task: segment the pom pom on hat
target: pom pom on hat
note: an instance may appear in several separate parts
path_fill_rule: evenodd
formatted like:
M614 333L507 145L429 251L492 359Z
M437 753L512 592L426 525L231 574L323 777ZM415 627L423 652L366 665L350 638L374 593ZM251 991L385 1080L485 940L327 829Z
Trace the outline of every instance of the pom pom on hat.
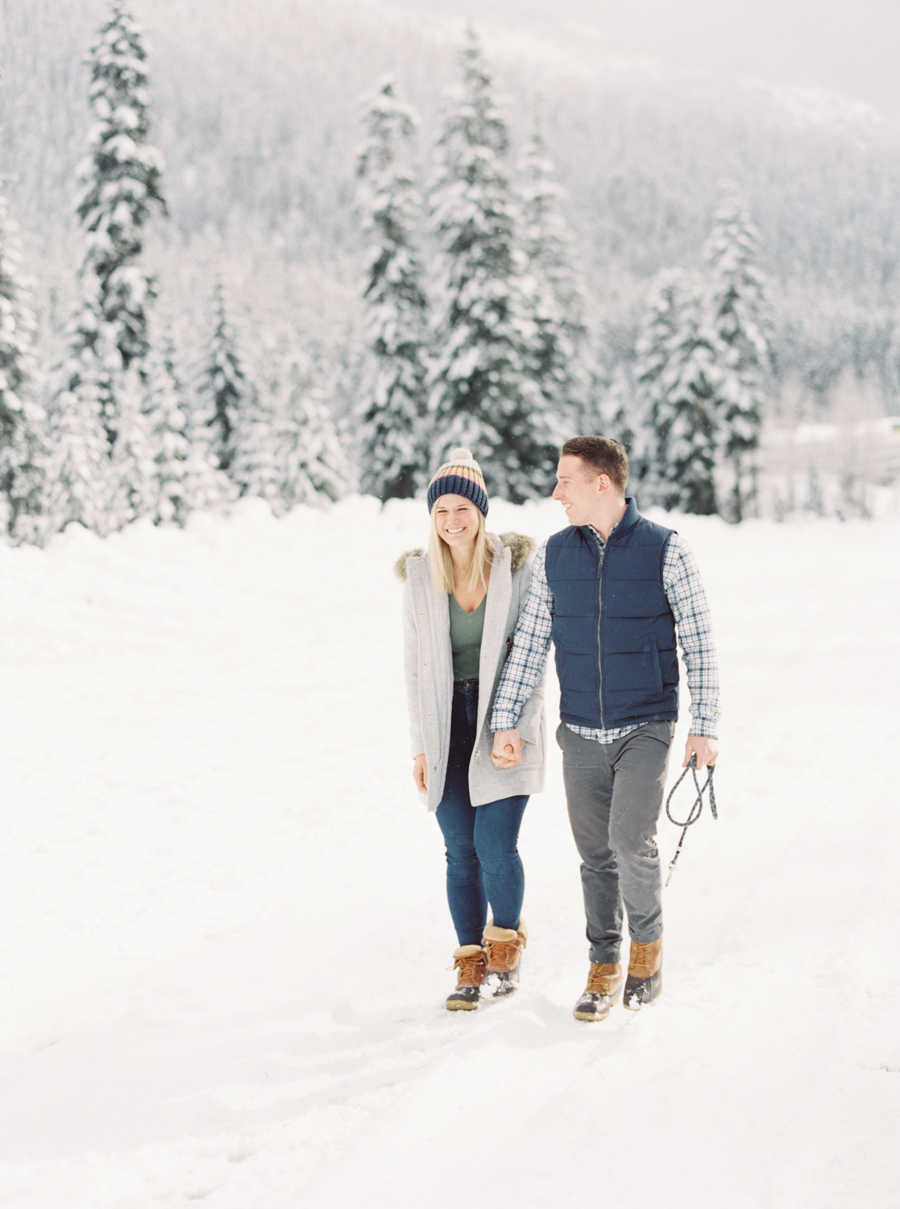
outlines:
M436 500L442 496L450 494L458 495L470 500L486 518L488 510L488 498L484 480L480 467L474 459L470 450L459 446L451 451L448 461L439 468L429 484L427 495L428 508L430 513Z

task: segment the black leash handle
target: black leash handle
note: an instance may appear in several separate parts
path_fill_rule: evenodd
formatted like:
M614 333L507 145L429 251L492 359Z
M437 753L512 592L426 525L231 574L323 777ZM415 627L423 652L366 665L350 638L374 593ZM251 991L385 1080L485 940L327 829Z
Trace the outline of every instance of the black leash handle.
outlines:
M714 819L718 819L713 781L713 765L708 765L706 780L701 788L697 774L696 753L692 753L690 762L684 769L681 775L671 789L666 800L665 808L668 819L674 824L683 828L674 856L668 867L669 871L666 882L666 887L671 880L688 828L699 820L702 811L705 792L709 790L709 805ZM678 821L673 818L670 807L673 796L690 770L693 777L696 795L686 821Z

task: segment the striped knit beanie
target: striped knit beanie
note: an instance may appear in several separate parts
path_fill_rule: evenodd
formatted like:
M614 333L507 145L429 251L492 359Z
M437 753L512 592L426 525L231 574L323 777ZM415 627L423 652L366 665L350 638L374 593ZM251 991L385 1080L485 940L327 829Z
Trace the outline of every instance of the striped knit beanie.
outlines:
M445 495L452 494L461 496L471 501L486 518L488 510L488 499L484 479L480 468L469 450L461 447L451 451L449 460L438 469L428 486L427 497L428 508L430 513L436 500Z

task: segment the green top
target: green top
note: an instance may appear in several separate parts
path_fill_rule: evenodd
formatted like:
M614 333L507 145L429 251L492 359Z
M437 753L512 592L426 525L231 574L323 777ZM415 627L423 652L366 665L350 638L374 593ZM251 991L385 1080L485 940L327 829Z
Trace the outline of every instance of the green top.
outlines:
M451 593L449 600L450 610L450 635L453 660L453 669L454 681L467 680L478 680L480 651L484 626L486 595L476 609L470 613L465 612Z

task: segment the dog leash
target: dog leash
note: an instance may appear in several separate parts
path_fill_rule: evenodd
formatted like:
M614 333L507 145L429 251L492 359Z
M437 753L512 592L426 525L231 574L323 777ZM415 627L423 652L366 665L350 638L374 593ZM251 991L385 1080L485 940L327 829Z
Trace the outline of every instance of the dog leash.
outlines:
M693 753L690 761L670 791L666 800L666 813L669 821L683 829L673 858L668 867L669 871L665 885L669 884L682 848L683 843L689 827L698 821L702 812L704 801L704 794L709 790L709 804L714 820L718 818L713 781L713 765L708 765L706 780L701 788L697 774L696 753ZM686 820L681 822L673 818L670 807L674 795L689 771L693 777L696 796Z

